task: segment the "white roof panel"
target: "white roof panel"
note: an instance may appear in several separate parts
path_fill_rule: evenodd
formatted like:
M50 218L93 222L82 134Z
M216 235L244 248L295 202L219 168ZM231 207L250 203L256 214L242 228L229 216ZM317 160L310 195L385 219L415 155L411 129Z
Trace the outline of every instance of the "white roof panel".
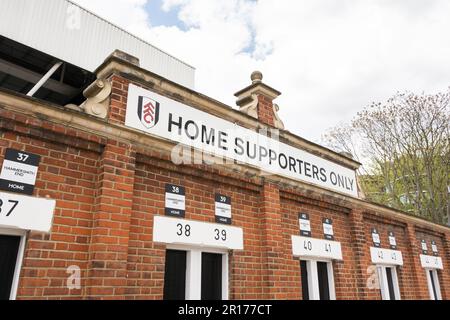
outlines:
M1 35L75 65L92 72L115 50L118 49L139 58L141 67L194 90L195 69L191 66L157 48L109 22L67 0L0 0L0 7L1 16L0 23L0 31Z

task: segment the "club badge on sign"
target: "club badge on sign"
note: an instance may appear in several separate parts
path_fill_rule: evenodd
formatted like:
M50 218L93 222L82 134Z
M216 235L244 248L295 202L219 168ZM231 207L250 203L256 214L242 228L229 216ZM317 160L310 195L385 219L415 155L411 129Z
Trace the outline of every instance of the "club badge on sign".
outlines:
M148 129L152 128L158 123L159 119L159 114L160 106L159 102L144 96L139 96L138 101L138 106L137 110L138 116L142 124Z

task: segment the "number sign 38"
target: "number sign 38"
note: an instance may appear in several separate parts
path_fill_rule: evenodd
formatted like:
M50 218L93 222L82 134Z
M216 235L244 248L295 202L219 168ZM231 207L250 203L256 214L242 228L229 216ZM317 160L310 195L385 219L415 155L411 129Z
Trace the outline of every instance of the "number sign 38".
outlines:
M158 242L172 244L184 244L204 246L233 249L243 249L243 233L241 228L226 225L209 223L168 217L155 216L153 238L155 242Z

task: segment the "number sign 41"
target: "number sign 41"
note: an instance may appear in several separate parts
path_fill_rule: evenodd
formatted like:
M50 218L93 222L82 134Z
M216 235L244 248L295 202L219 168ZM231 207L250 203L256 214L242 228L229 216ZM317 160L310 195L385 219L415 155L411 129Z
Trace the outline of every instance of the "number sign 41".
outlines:
M292 236L292 245L293 255L297 257L312 258L310 259L318 258L329 259L342 260L342 253L341 246L340 242L306 237L296 236Z

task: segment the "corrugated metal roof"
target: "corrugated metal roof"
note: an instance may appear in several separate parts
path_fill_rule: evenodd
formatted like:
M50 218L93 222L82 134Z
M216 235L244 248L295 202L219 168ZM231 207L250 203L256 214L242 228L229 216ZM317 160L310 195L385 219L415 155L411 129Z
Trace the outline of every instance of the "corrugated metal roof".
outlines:
M0 33L4 36L92 72L109 56L116 48L139 58L141 67L194 90L195 69L189 65L83 8L67 0L0 0L0 7L1 16L0 23Z

